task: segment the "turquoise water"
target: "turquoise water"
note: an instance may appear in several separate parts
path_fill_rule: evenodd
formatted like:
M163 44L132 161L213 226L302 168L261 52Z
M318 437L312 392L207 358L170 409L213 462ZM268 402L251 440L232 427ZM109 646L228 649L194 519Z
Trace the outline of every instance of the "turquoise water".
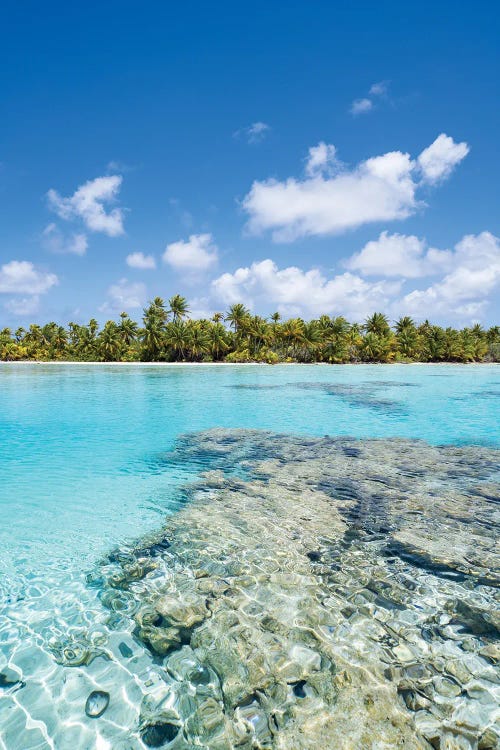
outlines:
M431 443L500 445L500 369L497 365L459 366L285 366L267 367L223 366L169 367L29 365L0 364L0 462L1 472L0 511L0 665L28 681L12 705L0 704L0 723L7 727L0 740L6 750L53 747L116 747L104 738L86 745L82 738L84 730L66 711L60 675L45 647L54 635L101 619L99 605L84 576L108 550L159 526L166 513L174 511L181 500L177 488L196 473L200 466L169 464L163 460L180 434L215 427L247 427L297 434L419 438ZM60 706L58 715L47 718L42 704L53 702L57 690Z
M114 544L135 537L156 525L165 512L175 508L175 489L196 467L171 467L167 473L158 459L171 449L178 434L215 427L241 427L317 435L349 435L357 437L397 436L423 439L431 443L500 445L499 397L500 370L499 366L284 366L268 367L236 366L200 367L68 366L4 364L0 366L0 464L2 472L0 546L1 593L7 594L19 585L32 569L67 570L69 557L76 568L90 564Z

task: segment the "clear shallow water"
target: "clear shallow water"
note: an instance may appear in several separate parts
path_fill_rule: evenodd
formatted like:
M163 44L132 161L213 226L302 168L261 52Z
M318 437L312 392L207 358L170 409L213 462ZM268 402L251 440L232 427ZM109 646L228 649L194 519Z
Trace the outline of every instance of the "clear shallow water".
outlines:
M497 447L500 443L499 366L182 367L62 366L0 364L0 511L0 670L7 668L27 683L12 699L0 701L0 746L12 750L40 747L115 747L106 732L89 741L89 720L75 718L75 696L83 695L92 681L121 680L131 703L141 698L136 676L151 669L149 655L138 651L132 680L123 679L124 664L97 660L85 670L75 670L64 677L45 647L53 637L90 624L97 639L104 616L96 594L86 585L85 574L105 552L158 526L166 514L179 507L178 487L197 473L200 460L166 465L162 460L180 434L216 427L246 427L298 434L420 438L434 444L476 444ZM54 714L46 706L57 706Z
M173 506L174 488L188 477L193 467L172 467L168 473L157 462L180 434L216 427L256 428L295 434L418 438L434 443L500 445L500 366L373 366L191 367L57 366L0 364L0 454L2 523L0 533L2 572L8 569L7 578L2 577L1 591L17 585L17 575L31 566L66 569L70 556L76 567L89 564L110 546L152 528L163 514Z

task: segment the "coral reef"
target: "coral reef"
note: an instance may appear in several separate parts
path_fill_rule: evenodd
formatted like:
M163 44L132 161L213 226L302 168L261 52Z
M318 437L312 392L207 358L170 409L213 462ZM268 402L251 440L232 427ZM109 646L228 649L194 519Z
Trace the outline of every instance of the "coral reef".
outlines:
M246 430L213 430L183 438L169 461L198 460L204 470L198 482L185 490L189 500L161 531L134 548L115 549L92 580L110 611L109 627L118 629L125 618L132 620L134 639L148 647L162 677L144 693L138 725L129 729L145 747L282 750L406 748L491 749L498 747L498 582L498 451L473 447L433 447L417 441L301 438ZM70 661L84 663L93 657L87 647L82 655L69 648ZM67 644L56 655L67 654Z

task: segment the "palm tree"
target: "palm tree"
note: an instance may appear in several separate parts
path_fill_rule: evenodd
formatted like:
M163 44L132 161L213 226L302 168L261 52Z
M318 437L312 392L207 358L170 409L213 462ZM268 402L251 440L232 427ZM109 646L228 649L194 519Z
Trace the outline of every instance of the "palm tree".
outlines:
M413 326L402 326L397 334L397 343L398 349L401 355L406 358L411 359L418 357L419 349L419 336L415 327Z
M486 333L482 327L479 323L477 323L473 325L471 329L470 329L473 336L480 338L484 337Z
M227 340L227 332L223 325L219 322L216 322L216 324L211 326L208 331L209 349L211 355L214 360L219 360L229 348L229 344Z
M318 328L321 334L321 357L323 361L338 363L348 361L349 357L350 342L348 336L350 329L350 324L343 316L339 316L332 318L327 315L322 315L317 322Z
M335 336L345 336L349 332L350 326L349 322L342 316L338 316L331 320L331 329Z
M92 339L95 339L97 336L99 328L99 325L96 319L92 318L89 322L88 327L89 334Z
M309 362L317 360L317 354L322 342L321 332L317 321L313 320L308 323L304 323L303 333L301 342L296 348L296 355L300 362Z
M445 357L446 346L449 353L452 341L448 339L443 329L438 326L432 326L427 320L420 328L423 332L423 356L428 361L443 361Z
M169 304L170 312L172 313L174 322L186 317L189 313L189 307L186 298L178 294L176 294L169 299Z
M24 338L24 336L26 332L24 328L20 327L16 329L15 334L15 338L17 342L21 342Z
M141 333L145 358L150 361L157 361L163 353L165 328L168 315L162 298L157 297L144 309L143 320L144 328Z
M98 348L101 359L105 361L116 361L120 359L122 350L122 344L119 326L113 321L107 321L99 335L98 340Z
M62 326L54 324L54 327L51 336L50 356L57 359L65 356L68 348L68 335L66 329Z
M246 319L250 316L250 311L241 303L236 303L231 306L225 318L226 321L230 322L230 325L234 330L237 335Z
M203 358L210 350L210 342L206 331L200 321L189 321L188 326L188 346L191 359L197 361Z
M364 326L366 333L372 333L378 336L387 336L390 332L389 322L387 316L382 313L375 313L366 319Z
M346 335L349 361L359 361L360 349L363 340L362 331L362 326L358 323L354 323L350 325L349 330Z
M479 325L480 333L475 325L472 329L465 328L460 332L459 337L461 345L461 353L463 361L478 361L484 358L488 351L488 344L485 338L485 333Z
M270 340L270 331L267 323L261 316L254 316L246 319L242 325L244 326L249 339L249 347L254 354L258 354L260 349Z
M293 318L284 322L281 327L281 336L286 346L287 354L295 356L300 345L304 342L305 336L305 325L303 320L299 318Z
M220 323L223 319L223 313L219 312L215 312L212 317L212 321L217 324L218 323Z
M98 358L97 345L97 338L99 329L99 325L96 319L93 318L89 320L88 326L75 324L70 324L73 328L70 335L73 350L78 359L89 360L94 360Z
M25 333L23 338L23 342L27 349L29 358L36 359L41 359L46 357L48 342L42 328L36 324L31 324L29 328Z
M427 318L423 323L418 326L418 332L426 336L431 332L433 327L429 320Z
M136 340L139 328L137 323L131 319L125 311L120 314L120 322L118 326L121 338L126 347L130 347L132 343Z
M361 353L362 357L365 361L388 362L392 360L395 353L393 345L393 340L391 336L379 335L373 332L368 332L364 337L361 346Z
M402 316L397 320L395 328L398 335L403 331L409 329L415 329L415 324L413 320L410 316Z
M168 324L165 333L165 342L172 351L173 358L176 360L181 360L185 359L186 350L189 348L189 331L185 322L181 320L175 320Z
M486 337L489 344L496 343L500 343L500 326L491 326L486 333Z
M441 328L440 330L435 332L434 337L435 346L434 350L436 356L445 361L453 361L462 360L462 346L458 332L449 327L443 332Z

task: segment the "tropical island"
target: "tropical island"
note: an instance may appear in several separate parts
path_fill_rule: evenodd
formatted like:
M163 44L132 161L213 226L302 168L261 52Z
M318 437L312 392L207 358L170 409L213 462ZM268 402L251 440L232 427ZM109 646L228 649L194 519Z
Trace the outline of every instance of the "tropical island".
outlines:
M0 361L41 360L46 361L119 362L219 362L236 363L255 362L272 364L293 362L341 364L345 363L466 362L500 362L500 325L485 329L478 324L460 329L435 325L428 321L418 324L409 316L400 317L392 327L386 314L375 312L362 323L350 323L344 316L331 317L325 314L308 322L299 317L282 320L278 311L267 319L254 314L242 303L234 303L226 313L215 313L211 319L190 319L188 301L177 293L166 302L158 296L143 310L142 327L125 312L121 312L119 322L108 320L101 328L95 318L86 325L70 322L66 328L52 321L42 326L34 324L14 331L6 327L0 330Z

